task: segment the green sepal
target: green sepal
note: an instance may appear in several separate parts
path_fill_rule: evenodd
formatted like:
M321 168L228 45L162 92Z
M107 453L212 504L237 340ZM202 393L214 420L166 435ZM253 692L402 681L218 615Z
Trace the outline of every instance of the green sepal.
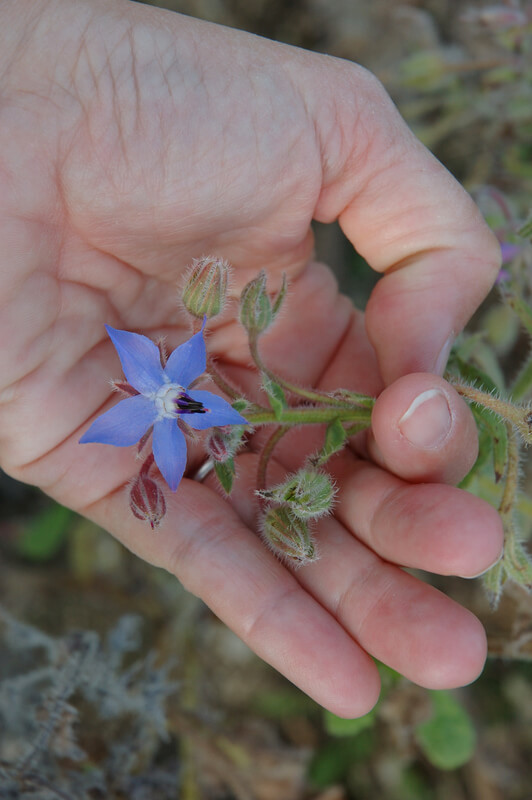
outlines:
M231 458L223 462L214 462L214 467L216 475L224 491L228 495L231 493L235 471L234 459Z
M283 390L280 385L264 374L263 379L263 388L268 397L269 402L276 419L279 420L282 418L282 414L287 405L286 397Z
M323 464L334 454L342 449L347 439L347 433L340 419L336 418L328 424L326 431L324 444L321 450L314 456L309 459L310 463L314 466L318 466Z
M272 320L275 320L285 298L287 289L287 280L286 275L284 272L282 275L282 283L281 287L273 304L272 309Z
M418 744L430 762L436 767L443 770L453 770L465 764L470 760L474 753L476 742L476 733L472 722L468 714L450 692L444 691L430 691L434 712L431 718L417 726L415 733Z
M234 401L231 403L233 409L240 413L241 413L246 410L249 404L247 400L244 398L239 398Z

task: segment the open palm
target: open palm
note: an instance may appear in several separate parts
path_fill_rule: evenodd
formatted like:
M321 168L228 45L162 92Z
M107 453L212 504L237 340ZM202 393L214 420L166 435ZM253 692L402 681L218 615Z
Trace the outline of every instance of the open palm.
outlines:
M486 642L480 625L468 612L399 568L403 566L464 575L479 573L497 558L503 541L498 517L489 506L449 485L466 473L475 456L475 429L466 406L435 372L442 371L450 343L490 287L498 262L498 249L466 194L410 134L379 84L360 67L128 2L18 0L0 10L0 342L0 457L3 468L17 478L40 486L56 499L98 521L142 557L175 573L264 658L335 713L355 716L369 710L378 695L378 675L368 652L425 686L454 686L475 678L483 663ZM192 258L207 253L224 256L235 265L235 292L264 266L273 289L283 270L293 279L287 311L264 342L264 357L272 367L296 381L329 389L341 386L378 395L372 435L336 459L333 470L340 489L336 514L320 526L321 561L292 574L265 549L256 535L251 488L255 454L239 456L239 482L230 505L211 484L184 479L170 501L165 525L154 535L128 513L124 486L137 469L133 450L77 443L93 417L113 401L107 379L121 373L103 324L167 338L172 348L189 336L189 325L176 301L179 275ZM339 221L357 248L384 276L370 301L365 321L340 294L328 270L310 262L312 218ZM234 380L250 392L256 386L243 332L227 316L210 331L209 347ZM436 388L450 410L450 428L438 438L439 410L426 407L419 434L405 439L399 424L415 397ZM310 434L297 432L285 438L276 469L298 467L297 458L316 445ZM433 427L437 441L422 438ZM190 469L200 456L192 447Z

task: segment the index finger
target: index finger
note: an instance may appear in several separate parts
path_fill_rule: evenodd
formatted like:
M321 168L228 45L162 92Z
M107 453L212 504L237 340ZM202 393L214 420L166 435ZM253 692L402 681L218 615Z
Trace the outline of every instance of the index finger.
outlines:
M469 195L412 133L378 80L361 68L336 61L337 78L343 89L315 111L318 136L328 137L321 147L324 165L323 188L314 215L321 222L337 219L349 239L374 270L385 274L373 291L366 310L366 324L369 337L376 350L383 378L387 384L402 375L413 371L443 373L452 342L491 288L500 265L500 247ZM334 113L335 137L330 136L331 102L335 103ZM336 101L342 94L342 107Z

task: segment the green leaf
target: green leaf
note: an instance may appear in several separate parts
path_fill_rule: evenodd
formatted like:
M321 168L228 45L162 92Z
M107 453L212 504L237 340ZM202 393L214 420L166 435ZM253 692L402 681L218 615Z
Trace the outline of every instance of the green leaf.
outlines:
M24 558L34 561L42 562L53 558L58 552L65 540L73 514L70 510L58 504L54 503L29 522L17 542L18 553Z
M324 709L324 724L326 732L332 736L339 737L353 736L368 728L372 727L375 724L376 716L375 708L368 713L361 717L353 719L347 719L339 717Z
M326 431L324 444L321 450L314 456L310 458L310 462L315 466L323 464L335 453L342 449L347 439L347 433L340 419L338 417L328 424Z
M532 588L532 561L530 556L519 541L508 541L509 537L507 536L507 540L504 557L502 562L508 576L515 582L527 588Z
M506 471L506 467L508 455L508 436L506 422L489 410L476 404L471 407L476 420L485 428L488 433L492 443L495 480L498 483Z
M231 458L224 462L215 462L214 467L216 475L223 489L228 496L231 493L235 471L234 459Z
M476 387L486 391L499 393L500 389L491 377L485 372L476 366L466 361L456 353L452 353L450 358L449 365L450 369L455 369L463 379L469 382Z
M471 720L468 714L451 693L444 691L431 691L434 713L431 719L417 726L415 733L419 746L429 761L439 769L448 770L456 769L469 761L474 753L476 741L476 734Z
M420 772L414 765L405 769L402 773L399 780L397 800L435 800L436 796L425 775Z
M344 779L351 767L358 762L365 761L370 757L375 745L375 738L372 730L367 729L355 737L336 739L328 742L315 753L309 768L308 778L313 787L320 788L325 788Z
M271 407L277 420L282 419L282 414L287 405L286 397L283 390L280 385L267 376L264 376L263 383L263 388L267 395Z
M252 702L253 709L260 715L270 719L284 719L292 716L309 715L313 713L317 706L308 696L297 690L295 688L263 690L256 696Z

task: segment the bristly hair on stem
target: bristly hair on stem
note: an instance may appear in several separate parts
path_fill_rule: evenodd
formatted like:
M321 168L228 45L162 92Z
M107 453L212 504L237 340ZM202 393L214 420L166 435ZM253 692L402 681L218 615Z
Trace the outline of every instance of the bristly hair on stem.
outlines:
M290 428L283 426L278 426L271 435L265 445L261 453L258 466L257 473L256 489L258 493L266 487L267 468L275 448L279 442L288 432Z

